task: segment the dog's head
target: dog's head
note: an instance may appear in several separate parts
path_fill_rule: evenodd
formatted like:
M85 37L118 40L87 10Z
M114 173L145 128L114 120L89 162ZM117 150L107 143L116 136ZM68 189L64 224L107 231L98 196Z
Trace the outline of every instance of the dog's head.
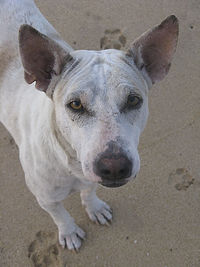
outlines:
M29 25L23 25L20 30L19 40L21 57L25 72L25 80L29 83L36 82L36 88L45 92L53 100L56 124L62 136L72 147L76 151L78 159L81 163L84 179L100 183L109 187L116 187L124 184L138 173L140 166L138 150L139 137L145 126L148 115L148 101L147 97L148 91L152 84L164 78L168 71L176 48L178 33L178 22L175 16L170 16L159 25L150 30L137 39L126 53L118 50L88 51L75 51L69 52L61 47L54 41L43 35Z

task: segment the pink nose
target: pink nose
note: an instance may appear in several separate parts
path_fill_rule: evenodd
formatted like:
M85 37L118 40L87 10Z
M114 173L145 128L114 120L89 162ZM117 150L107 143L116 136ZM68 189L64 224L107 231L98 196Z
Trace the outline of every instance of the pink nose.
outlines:
M130 175L131 177L132 167L132 163L125 155L121 153L117 154L105 155L108 153L104 153L100 158L99 160L95 162L94 171L95 173L103 179L110 180L116 180L128 178Z

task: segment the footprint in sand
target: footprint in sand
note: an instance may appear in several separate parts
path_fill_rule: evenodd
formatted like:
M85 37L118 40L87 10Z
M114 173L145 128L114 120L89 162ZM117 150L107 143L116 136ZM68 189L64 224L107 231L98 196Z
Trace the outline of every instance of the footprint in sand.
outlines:
M109 49L115 49L119 50L124 48L126 44L126 38L122 33L120 29L116 29L112 30L107 29L104 33L105 33L103 37L100 40L100 47L102 50Z
M179 168L177 169L171 173L170 173L168 181L169 184L174 184L174 187L179 191L185 191L193 184L194 184L195 179L193 178L187 169L183 168Z
M36 235L36 239L29 245L28 252L28 256L31 260L33 264L34 267L62 267L63 265L61 262L60 255L59 246L58 248L56 234L52 232L47 232L39 231Z

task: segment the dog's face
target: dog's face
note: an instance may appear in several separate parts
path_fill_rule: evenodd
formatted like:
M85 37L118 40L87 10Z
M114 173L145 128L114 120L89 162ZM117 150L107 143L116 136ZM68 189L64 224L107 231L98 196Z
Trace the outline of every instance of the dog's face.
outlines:
M148 106L147 97L148 87L144 78L135 66L131 58L127 56L124 52L115 50L106 50L98 52L86 51L76 51L70 54L77 60L76 66L66 70L63 75L55 90L53 98L55 105L56 121L62 134L70 143L76 151L78 159L80 160L85 178L92 181L97 181L107 186L119 186L127 182L131 177L135 177L139 170L140 166L140 162L137 148L139 141L139 137L145 125L148 114Z
M84 179L97 182L109 187L116 187L124 184L138 173L140 166L138 150L139 137L146 123L148 115L148 103L147 96L149 88L152 84L161 79L167 74L177 41L178 29L178 22L174 16L170 16L159 25L137 39L127 53L115 50L93 51L74 51L69 54L57 45L56 43L29 26L22 26L20 33L20 51L25 71L25 79L29 84L36 80L36 88L44 91L52 97L55 109L56 123L62 135L77 153L77 158L81 163Z

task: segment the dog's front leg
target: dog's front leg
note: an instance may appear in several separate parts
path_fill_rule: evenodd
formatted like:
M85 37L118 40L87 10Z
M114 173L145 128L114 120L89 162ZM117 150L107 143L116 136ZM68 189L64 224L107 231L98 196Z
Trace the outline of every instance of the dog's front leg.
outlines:
M85 238L85 232L77 226L74 222L74 220L66 210L61 202L45 203L39 199L37 199L39 204L44 210L48 212L53 219L58 228L59 234L59 242L62 246L63 248L67 247L70 250L76 250L76 251L80 248L81 244L81 240Z
M109 223L112 219L112 211L110 207L105 202L101 200L97 197L96 192L97 185L95 184L90 186L86 189L81 190L81 193L80 193L82 205L84 205L86 209L86 211L89 217L93 222L104 225Z

